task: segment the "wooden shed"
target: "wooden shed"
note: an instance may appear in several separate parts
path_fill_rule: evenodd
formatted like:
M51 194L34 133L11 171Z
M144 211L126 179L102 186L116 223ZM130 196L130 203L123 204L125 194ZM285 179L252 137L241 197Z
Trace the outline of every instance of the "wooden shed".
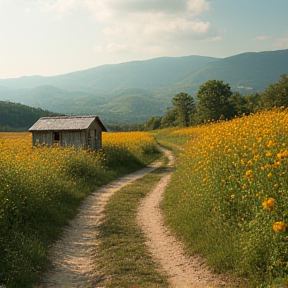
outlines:
M102 132L107 132L107 130L103 124L98 116L59 116L55 117L43 117L38 120L29 130L33 135L33 145L36 145L36 143L45 144L49 146L55 144L59 144L62 146L73 146L76 148L80 148L93 150L97 150L102 148Z

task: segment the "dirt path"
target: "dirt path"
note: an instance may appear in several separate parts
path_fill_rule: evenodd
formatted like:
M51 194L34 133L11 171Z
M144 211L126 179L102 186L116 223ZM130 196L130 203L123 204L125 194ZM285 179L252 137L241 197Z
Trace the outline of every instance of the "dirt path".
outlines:
M97 245L97 228L104 216L104 208L110 197L119 189L151 172L161 165L161 162L156 162L147 167L109 183L90 195L81 205L78 215L65 230L62 238L56 243L52 249L50 258L53 266L51 270L45 275L42 284L33 288L69 288L80 288L88 287L91 280L91 275L93 271L93 253Z
M156 262L160 263L166 273L169 277L169 281L172 287L182 288L194 287L192 288L209 287L213 287L225 285L225 282L218 276L214 274L207 268L199 257L188 257L185 253L180 242L177 241L171 234L165 225L160 206L165 188L169 181L171 173L167 173L155 187L147 197L143 199L142 203L140 205L137 219L139 224L142 228L148 240L146 243ZM169 159L169 165L173 165L173 156L171 152L164 150Z
M63 233L63 237L56 243L52 249L50 258L53 266L49 272L45 275L42 283L34 288L85 288L89 286L92 281L93 265L94 258L93 252L97 247L97 228L103 219L105 206L111 196L119 189L151 172L161 165L161 162L155 162L152 165L116 180L102 187L87 198L83 203L80 208L78 216L73 220ZM155 257L155 261L159 261L163 268L169 276L172 287L182 288L183 287L212 287L205 284L220 284L224 283L208 270L200 259L186 257L181 246L169 233L163 222L161 211L159 204L162 200L162 196L171 174L167 172L162 178L155 188L144 200L140 206L138 217L139 224L143 229L149 239L147 245ZM164 150L170 160L170 166L173 162L173 155L169 152Z

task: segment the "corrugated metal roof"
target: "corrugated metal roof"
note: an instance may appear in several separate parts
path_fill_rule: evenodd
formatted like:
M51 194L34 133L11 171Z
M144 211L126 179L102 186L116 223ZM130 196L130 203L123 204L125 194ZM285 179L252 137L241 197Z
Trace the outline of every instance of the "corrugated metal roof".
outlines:
M105 127L101 121L98 116L58 116L56 117L43 117L38 120L29 130L30 131L48 131L69 130L83 130L88 129L91 124L94 120L98 122L104 131L107 131Z

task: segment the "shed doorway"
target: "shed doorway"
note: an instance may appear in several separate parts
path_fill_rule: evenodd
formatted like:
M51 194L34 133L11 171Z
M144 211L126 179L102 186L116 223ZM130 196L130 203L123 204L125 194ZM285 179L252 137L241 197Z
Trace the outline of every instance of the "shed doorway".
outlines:
M89 133L88 141L88 145L91 150L95 150L96 148L97 131L95 128L94 130L90 130Z
M55 131L53 134L53 143L56 144L60 144L60 139L61 141L60 136L61 136L59 131Z

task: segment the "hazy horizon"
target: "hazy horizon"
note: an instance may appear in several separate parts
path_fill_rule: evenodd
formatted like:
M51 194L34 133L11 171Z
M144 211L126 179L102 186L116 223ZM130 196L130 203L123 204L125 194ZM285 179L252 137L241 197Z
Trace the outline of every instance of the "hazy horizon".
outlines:
M0 0L0 30L2 37L2 42L0 48L0 79L37 75L46 76L54 76L101 66L107 64L117 64L126 62L146 60L161 57L178 57L194 55L223 58L249 52L271 51L288 49L288 19L286 15L288 8L288 1L278 0L273 1L267 0L240 1L222 0L169 0L137 0L108 0L104 2L97 0L33 0Z

